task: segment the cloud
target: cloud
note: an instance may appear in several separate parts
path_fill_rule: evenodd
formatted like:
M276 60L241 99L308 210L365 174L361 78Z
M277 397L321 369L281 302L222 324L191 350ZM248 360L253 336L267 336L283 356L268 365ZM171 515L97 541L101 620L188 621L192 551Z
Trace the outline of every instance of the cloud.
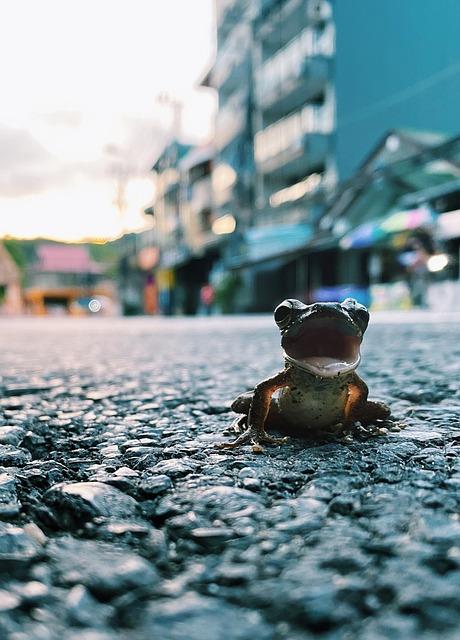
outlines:
M25 129L11 128L0 125L0 194L7 197L13 197L35 193L42 191L49 185L49 179L58 171L58 165L54 157Z
M0 125L0 170L2 173L8 168L15 168L23 166L27 166L41 162L49 162L51 158L51 154L26 130L6 127Z
M150 167L150 157L155 151L155 146L152 141L161 137L160 131L150 122L133 119L122 123L123 136L115 144L109 145L111 149L101 147L98 154L93 148L81 154L81 158L60 157L46 149L28 129L8 127L0 124L0 197L13 198L40 194L48 190L70 186L84 179L97 182L112 180L117 166L123 166L128 177L135 177L146 173ZM77 119L62 119L60 114L49 114L49 121L46 126L52 121L62 126L64 122L76 124ZM71 139L59 137L64 141L68 140L70 147ZM78 131L73 136L78 136Z
M142 175L149 171L153 163L170 136L159 123L154 121L150 118L130 116L124 116L122 122L124 134L118 149L119 156L124 158L126 163L131 169L134 175Z
M58 126L72 128L77 128L83 123L83 115L80 111L74 110L60 110L50 113L46 113L39 116L42 121L51 126Z

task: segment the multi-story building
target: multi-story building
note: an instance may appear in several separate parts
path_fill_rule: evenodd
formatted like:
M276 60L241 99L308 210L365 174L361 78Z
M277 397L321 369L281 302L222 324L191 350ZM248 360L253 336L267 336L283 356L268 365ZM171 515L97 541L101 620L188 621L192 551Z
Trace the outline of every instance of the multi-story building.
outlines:
M204 83L217 89L219 100L215 137L216 159L213 174L213 189L217 213L235 217L236 231L228 240L225 261L229 268L239 269L242 284L238 307L243 310L260 310L269 306L277 289L286 291L286 281L291 282L292 293L303 286L297 277L303 270L290 257L305 245L322 210L325 190L335 182L333 139L335 103L332 76L334 45L334 27L331 7L327 0L312 2L308 0L216 0L217 44L216 60Z
M184 230L181 219L181 207L183 186L179 166L181 159L187 154L191 147L176 140L172 140L163 150L152 167L155 178L155 199L153 207L153 213L158 246L160 253L160 260L156 274L158 289L158 298L160 311L166 315L174 313L178 305L177 296L178 291L177 282L177 273L179 268L186 263L189 257L190 251L185 241Z
M310 299L316 289L337 279L355 279L361 265L348 272L343 268L341 250L326 218L338 182L350 177L363 159L387 131L414 128L453 135L458 127L458 66L460 43L454 32L460 16L458 0L445 0L441 11L437 0L425 0L421 9L419 0L390 0L374 3L364 0L215 0L217 47L215 62L202 83L217 90L219 102L212 149L195 148L172 141L153 166L157 179L154 213L160 260L156 273L161 308L165 313L197 311L199 289L217 273L232 272L242 284L236 303L236 310L267 310L282 296ZM224 266L220 271L214 267L220 261Z
M254 111L255 129L254 145L256 168L256 223L261 225L313 221L318 217L320 199L313 197L335 182L335 170L333 140L335 101L332 75L335 40L331 6L328 0L290 0L283 2L276 0L262 0L260 11L253 25L254 77L256 98Z
M211 269L220 255L220 245L229 228L229 214L218 215L214 208L212 176L214 153L213 147L207 145L194 147L173 141L165 148L153 167L156 177L156 192L154 205L152 211L154 217L156 238L160 253L159 265L156 271L156 281L158 286L160 311L166 314L177 313L194 314L198 311L200 302L200 289L209 282Z
M159 250L157 242L156 228L152 227L139 233L130 233L115 241L118 257L118 268L117 279L122 315L152 315L158 312L158 286L153 270L158 266L159 258ZM145 214L153 215L153 207L145 208Z
M214 156L213 146L205 145L192 147L179 163L182 187L182 193L180 213L184 239L189 251L189 258L177 271L177 279L180 307L185 314L194 314L198 312L200 307L200 292L203 287L208 284L213 266L219 258L222 239L224 237L220 232L222 225L226 221L225 215L221 218L216 212L214 206L212 183L212 175Z
M258 1L250 2L246 0L216 0L217 51L215 63L201 84L212 87L218 92L219 107L215 124L215 159L212 176L215 209L218 216L231 216L238 221L239 229L244 228L251 224L251 219L254 208L254 186L253 109L254 101L252 24L258 10Z
M458 110L460 45L454 29L460 18L460 4L454 0L447 0L440 6L436 0L425 0L422 8L417 0L374 2L366 0L216 0L217 28L217 60L207 79L218 90L219 98L215 192L220 207L237 218L227 267L238 271L246 286L241 309L266 310L281 296L311 296L310 262L312 240L316 250L335 241L330 236L323 245L313 240L338 182L351 177L358 165L388 130L413 128L453 135L458 131ZM246 163L236 161L244 148ZM235 198L239 190L249 198Z

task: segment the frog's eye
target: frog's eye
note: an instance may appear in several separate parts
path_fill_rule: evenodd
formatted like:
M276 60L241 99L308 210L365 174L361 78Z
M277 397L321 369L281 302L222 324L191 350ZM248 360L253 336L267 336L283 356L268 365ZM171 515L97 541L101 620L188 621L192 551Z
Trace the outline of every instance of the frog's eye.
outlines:
M346 309L356 323L361 329L363 333L365 332L369 322L369 313L366 307L358 302L352 298L347 298L342 304L341 306Z
M280 329L285 328L289 323L292 317L293 308L292 303L288 300L284 300L281 304L277 306L274 312L274 318L276 323Z

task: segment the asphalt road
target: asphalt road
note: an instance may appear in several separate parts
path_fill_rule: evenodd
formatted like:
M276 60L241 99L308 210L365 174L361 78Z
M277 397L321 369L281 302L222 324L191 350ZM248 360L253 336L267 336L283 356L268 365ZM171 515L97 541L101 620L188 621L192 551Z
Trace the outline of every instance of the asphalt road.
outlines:
M374 396L390 403L396 422L402 421L406 428L381 435L299 440L256 456L248 446L236 451L218 451L214 445L228 438L231 400L282 365L277 330L270 318L0 320L0 638L15 640L125 640L268 640L322 638L326 640L458 639L460 635L460 318L424 314L376 316L366 335L360 372Z

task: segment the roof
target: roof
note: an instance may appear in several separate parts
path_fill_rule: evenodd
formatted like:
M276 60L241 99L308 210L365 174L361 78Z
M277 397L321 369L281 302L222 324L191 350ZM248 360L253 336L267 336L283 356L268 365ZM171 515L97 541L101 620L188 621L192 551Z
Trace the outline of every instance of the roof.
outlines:
M184 155L180 162L180 166L181 170L187 171L198 165L203 163L212 159L214 155L214 148L210 145L202 145L198 146L191 147L189 151Z
M176 167L178 163L192 147L191 145L181 143L175 139L171 141L164 147L151 169L153 171L159 172L165 168L172 167ZM168 167L163 167L164 163L168 165Z
M374 150L366 159L354 176L340 187L324 218L332 223L339 218L345 218L351 227L388 213L404 196L451 182L460 177L460 136L446 141L445 136L418 132L416 136L413 132L395 130L389 132L379 143Z
M38 263L34 269L41 272L70 273L86 273L97 274L102 272L102 266L92 260L86 246L79 245L40 244L37 249Z
M312 237L313 233L312 225L305 223L291 223L252 227L244 232L241 237L241 241L236 249L237 252L228 259L229 268L237 269L266 262L280 258L288 257L300 251L304 251Z

